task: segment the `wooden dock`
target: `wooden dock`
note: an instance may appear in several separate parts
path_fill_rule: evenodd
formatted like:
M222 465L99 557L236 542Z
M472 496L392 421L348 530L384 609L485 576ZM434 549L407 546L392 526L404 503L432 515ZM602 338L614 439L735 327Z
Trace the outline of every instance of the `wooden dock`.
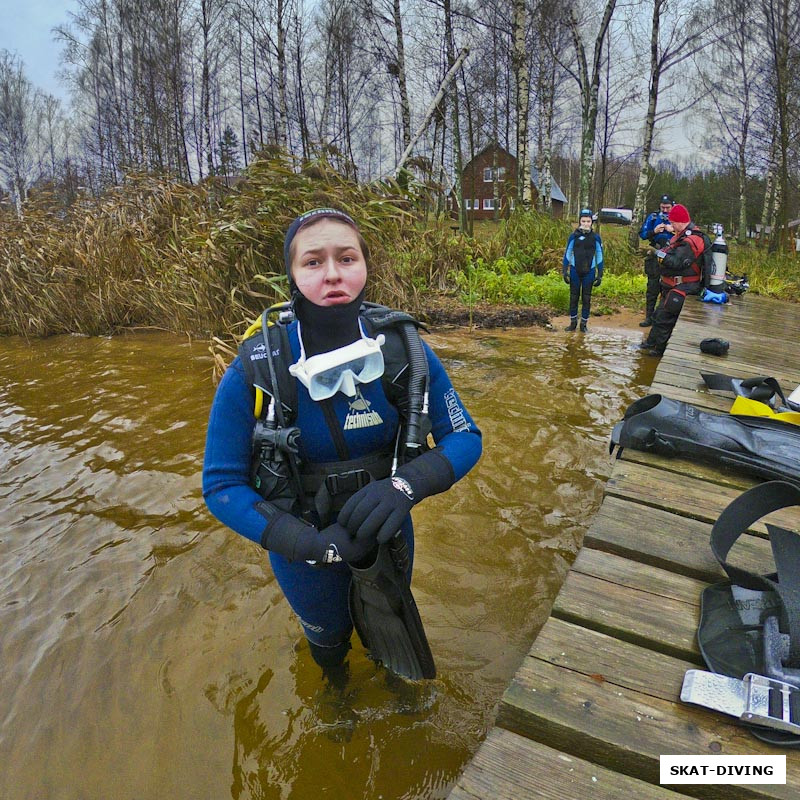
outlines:
M731 717L679 702L684 671L704 666L696 643L700 593L705 585L726 579L709 548L710 527L729 502L758 481L687 462L629 450L615 463L602 504L541 632L500 702L496 723L451 792L450 800L485 800L655 798L699 797L717 799L800 798L800 751L771 747L757 740ZM800 383L800 308L746 294L721 307L688 300L650 390L710 410L728 412L733 398L706 391L699 372L720 372L739 377L771 374L789 391ZM659 785L659 756L663 754L706 755L787 755L786 785ZM735 547L736 564L751 555L750 570L763 573L774 569L763 523L758 523ZM731 341L728 357L702 355L699 340L714 335ZM769 517L785 527L800 531L800 507Z

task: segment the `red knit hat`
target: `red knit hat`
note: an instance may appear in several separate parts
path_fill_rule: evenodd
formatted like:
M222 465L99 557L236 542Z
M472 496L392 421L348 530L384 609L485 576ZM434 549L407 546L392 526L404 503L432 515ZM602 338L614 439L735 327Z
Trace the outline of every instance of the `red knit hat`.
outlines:
M686 207L681 204L676 204L670 211L668 216L669 222L690 223L690 216Z

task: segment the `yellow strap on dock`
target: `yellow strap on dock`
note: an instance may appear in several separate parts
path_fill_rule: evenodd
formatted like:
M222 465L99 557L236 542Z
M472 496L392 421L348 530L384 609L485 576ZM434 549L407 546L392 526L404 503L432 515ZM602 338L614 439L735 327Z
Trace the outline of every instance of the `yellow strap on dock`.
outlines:
M738 396L731 407L730 414L735 415L762 417L767 417L796 425L800 425L800 412L789 411L785 412L776 412L767 404L748 398L742 396Z

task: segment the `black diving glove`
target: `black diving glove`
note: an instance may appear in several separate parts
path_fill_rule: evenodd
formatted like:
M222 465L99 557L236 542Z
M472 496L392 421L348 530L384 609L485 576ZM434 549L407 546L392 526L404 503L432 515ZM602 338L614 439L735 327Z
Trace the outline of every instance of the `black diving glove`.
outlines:
M563 279L566 284L570 284L570 279L568 273L565 271L563 271L562 274Z
M313 561L319 564L329 564L343 561L354 562L362 559L375 547L374 542L354 539L345 528L338 524L333 524L320 531L315 527L280 509L267 502L259 502L255 508L269 520L261 538L261 544L265 549L278 553L290 561Z
M348 499L338 516L338 522L358 539L382 544L388 542L400 529L412 507L424 498L447 490L455 481L452 465L446 457L442 455L439 447L425 453L399 468L394 476L369 483Z
M338 555L340 560L349 563L359 562L375 549L375 544L373 540L356 538L350 535L347 529L338 523L334 523L321 530L318 535L326 545L326 552L332 552Z
M599 287L601 285L602 281L602 277L598 275L595 279L593 283L594 288L595 287Z

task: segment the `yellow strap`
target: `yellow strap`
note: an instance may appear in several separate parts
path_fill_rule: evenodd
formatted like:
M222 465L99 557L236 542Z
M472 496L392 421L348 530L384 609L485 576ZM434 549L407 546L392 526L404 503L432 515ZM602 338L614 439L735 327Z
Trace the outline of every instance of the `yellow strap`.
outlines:
M730 410L730 414L759 417L767 417L796 425L800 425L800 412L776 412L767 404L745 397L737 396Z
M244 334L242 338L244 340L255 334L261 330L261 318L259 317L248 327Z
M256 386L255 393L254 416L259 419L263 410L264 398L264 391ZM262 314L252 322L245 332L242 338L243 341L261 331L262 329ZM289 304L285 303L277 303L270 307L266 312L268 314L274 310L279 310ZM272 327L275 323L268 319L267 326ZM269 346L269 342L265 342L265 346Z

